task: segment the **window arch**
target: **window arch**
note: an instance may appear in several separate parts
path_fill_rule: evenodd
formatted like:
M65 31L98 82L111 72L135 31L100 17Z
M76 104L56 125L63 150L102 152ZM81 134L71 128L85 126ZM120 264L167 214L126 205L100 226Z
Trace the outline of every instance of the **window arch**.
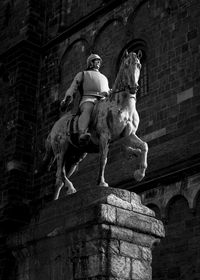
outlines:
M155 212L155 216L157 219L161 219L161 212L158 206L152 203L148 204L146 206Z
M168 226L175 224L183 223L185 220L189 220L191 215L191 213L189 209L189 204L185 197L182 195L175 195L175 196L171 198L167 205L166 210L166 215L168 222Z
M140 51L142 54L140 61L142 65L141 72L140 71L139 87L138 94L140 97L144 96L148 94L148 77L147 58L147 47L145 41L139 39L131 41L128 45L126 45L124 49L123 47L119 61L120 61L125 49L129 52L133 52L137 53Z

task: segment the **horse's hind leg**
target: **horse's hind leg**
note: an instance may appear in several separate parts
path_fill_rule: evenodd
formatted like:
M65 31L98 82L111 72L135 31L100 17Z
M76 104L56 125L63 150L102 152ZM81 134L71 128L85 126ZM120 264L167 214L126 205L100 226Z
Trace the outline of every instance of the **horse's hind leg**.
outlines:
M71 181L67 178L71 177L78 167L79 163L86 157L87 153L77 153L79 154L75 155L73 159L71 164L68 162L64 165L63 172L65 180L65 186L67 190L66 193L68 195L72 194L76 192L76 190L73 185Z
M107 181L106 183L105 181L105 167L107 162L108 148L108 142L107 137L103 136L101 136L100 141L100 164L98 178L98 182L97 180L98 185L104 187L108 187Z
M54 148L54 153L56 156L57 165L56 180L56 185L55 183L56 188L55 192L54 199L58 199L59 195L61 190L64 185L64 176L63 172L64 162L64 157L69 144L68 142L64 142L62 143L56 143L53 148Z
M62 188L64 185L63 181L61 184L57 186L56 184L56 189L54 195L54 200L57 200L59 198L60 192Z
M57 164L56 181L55 186L56 190L55 188L54 200L57 200L59 197L60 192L63 186L64 186L64 182L63 167L63 155L57 155L56 160L57 160Z
M48 169L49 171L52 164L54 157L53 150L51 145L50 134L49 134L45 142L45 155L44 155L41 163L40 163L38 168L34 170L34 174L37 176L38 176Z
M63 174L63 182L61 182L56 189L55 196L54 194L54 199L57 200L59 198L60 192L63 186L64 187L66 188L66 194L68 195L76 192L76 190L73 185L72 183L67 177L65 169L65 165L64 165L62 170ZM76 166L73 166L75 167L71 169L73 169L72 172L74 172L76 168Z
M64 185L66 189L66 195L68 195L72 194L76 192L76 190L73 185L72 183L68 178L66 174L65 165L63 168L64 179L65 181ZM75 164L74 167L73 165L70 171L71 176L72 175L75 171L77 167ZM69 176L70 178L70 175L68 175Z

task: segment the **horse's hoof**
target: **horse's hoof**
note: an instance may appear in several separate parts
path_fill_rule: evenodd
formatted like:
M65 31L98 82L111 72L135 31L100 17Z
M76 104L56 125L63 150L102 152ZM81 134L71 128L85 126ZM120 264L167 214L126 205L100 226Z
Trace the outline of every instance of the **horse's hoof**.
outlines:
M66 192L66 196L72 195L73 194L77 192L76 190L74 191L68 191Z
M104 187L109 187L108 183L104 182L102 183L101 183L97 186Z
M143 179L145 175L143 171L142 173L140 169L136 170L134 173L134 177L137 182L139 182Z
M74 187L72 188L68 188L68 190L66 192L66 196L70 195L77 192L75 188Z

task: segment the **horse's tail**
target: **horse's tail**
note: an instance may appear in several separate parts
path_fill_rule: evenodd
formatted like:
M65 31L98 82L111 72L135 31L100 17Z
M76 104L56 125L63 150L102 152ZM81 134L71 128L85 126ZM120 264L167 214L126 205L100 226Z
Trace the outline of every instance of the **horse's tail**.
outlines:
M55 160L55 159L51 143L50 138L50 134L49 134L45 142L45 154L37 169L35 169L34 174L38 176L44 173L45 171L50 170Z

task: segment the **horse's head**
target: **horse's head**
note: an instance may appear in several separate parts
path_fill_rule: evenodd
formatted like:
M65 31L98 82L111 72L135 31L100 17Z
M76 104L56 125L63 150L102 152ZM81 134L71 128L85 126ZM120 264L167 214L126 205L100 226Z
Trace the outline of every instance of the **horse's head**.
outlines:
M132 52L125 54L123 62L124 74L127 75L127 79L128 83L127 86L131 88L136 86L137 88L140 75L141 65L139 57L136 53Z
M121 90L129 88L130 89L137 89L138 85L138 81L140 76L141 65L140 60L140 56L133 52L128 53L127 51L123 54L121 65L113 88L115 89L113 90Z

